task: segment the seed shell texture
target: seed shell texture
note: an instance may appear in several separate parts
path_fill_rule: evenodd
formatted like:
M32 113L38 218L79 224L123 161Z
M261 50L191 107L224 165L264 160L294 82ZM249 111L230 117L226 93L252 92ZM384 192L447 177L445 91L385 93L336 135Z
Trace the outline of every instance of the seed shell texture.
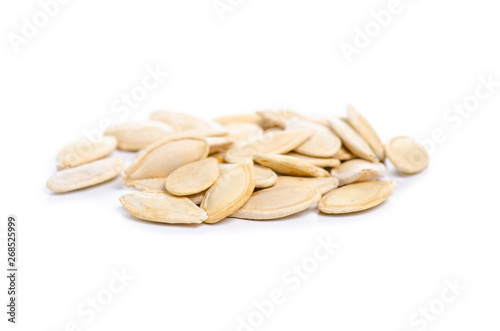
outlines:
M191 130L200 130L207 131L212 129L212 127L209 123L194 116L187 114L169 111L155 111L150 116L150 120L162 122L170 126L180 132Z
M253 168L254 168L255 180L255 187L258 188L266 188L274 185L277 181L278 177L276 173L272 170L266 167L265 167L258 165L254 165Z
M385 158L385 149L384 145L376 132L370 124L355 108L348 104L347 109L347 120L350 125L358 132L361 137L365 140L375 153L380 161L383 161Z
M183 196L199 193L209 188L217 179L219 175L218 161L214 158L208 158L183 165L172 172L166 179L165 186L168 192L174 195Z
M57 157L57 165L59 169L66 169L78 166L107 156L117 148L117 140L115 137L105 136L101 140L96 142L84 139L70 144L61 149Z
M146 147L152 143L164 137L172 134L175 132L173 128L163 123L155 121L146 121L142 122L134 122L122 124L111 128L106 131L106 135L113 136L118 140L118 149L128 151L137 151Z
M314 130L313 136L311 137L295 149L296 152L313 157L333 157L339 150L342 144L340 138L329 129L331 128L294 117L286 122L286 130L292 130L297 129L310 128Z
M209 145L209 154L212 154L222 150L232 145L233 141L231 137L206 137L206 139Z
M322 168L317 167L311 164L300 159L285 155L267 154L262 154L258 153L253 156L254 161L275 171L281 174L286 175L309 177L330 177L329 172Z
M329 158L312 157L293 152L291 152L285 155L289 156L294 157L314 165L318 167L324 168L329 167L338 167L341 163L339 159L329 157Z
M339 150L334 156L334 158L338 159L341 161L346 161L357 158L356 157L356 156L351 153L346 149L342 146Z
M374 162L379 162L378 158L365 140L348 124L340 118L334 118L330 120L332 128L342 140L343 144L348 148L351 153L363 159Z
M276 183L273 187L290 186L303 186L310 187L316 189L323 195L338 187L338 180L333 177L307 177L285 176L279 176Z
M234 143L236 144L251 138L263 134L263 129L259 125L251 123L230 123L223 126L229 132L229 136L233 139Z
M387 156L397 169L403 173L410 174L418 173L427 167L429 162L429 155L425 147L409 137L399 136L401 137L396 137L389 141L386 146L386 152Z
M378 177L382 177L386 175L387 171L385 165L382 163L375 163L364 160L358 159L354 159L343 163L337 168L331 170L331 175L339 180L339 186L342 186L356 182L368 181Z

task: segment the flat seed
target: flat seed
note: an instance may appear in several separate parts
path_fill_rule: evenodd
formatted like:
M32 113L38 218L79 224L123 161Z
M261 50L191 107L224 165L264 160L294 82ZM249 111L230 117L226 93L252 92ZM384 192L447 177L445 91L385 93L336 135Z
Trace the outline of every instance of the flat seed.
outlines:
M190 130L202 130L207 131L212 129L212 127L209 123L194 116L186 114L169 111L155 111L150 116L150 120L162 122L174 128L179 132L182 132Z
M339 186L342 186L356 182L368 181L378 177L382 177L386 175L387 171L385 165L382 163L375 163L364 160L358 159L354 159L343 163L337 168L331 170L331 175L339 180Z
M166 188L165 187L166 178L149 178L147 179L138 179L131 181L127 181L125 185L129 186L127 187L132 187L139 190L154 191L162 191L167 192Z
M68 192L87 187L102 183L118 176L124 167L124 162L121 158L113 157L99 160L68 169L60 170L50 177L46 184L47 188L55 192L60 193Z
M219 175L218 161L213 158L208 158L183 165L172 172L167 178L165 184L167 191L174 195L183 196L195 194L206 190L216 181Z
M338 187L338 180L333 177L307 177L285 176L279 176L276 183L273 187L290 186L304 186L313 188L318 190L322 195Z
M256 124L250 123L231 123L224 125L224 129L225 129L229 132L229 136L233 139L234 143L236 144L262 134L263 132L262 128Z
M365 118L361 114L356 111L354 107L347 105L347 121L359 134L368 144L375 153L379 160L382 161L385 159L385 149L383 144L377 133Z
M163 123L155 121L146 121L144 122L133 122L120 125L111 128L106 131L106 135L114 136L118 142L118 149L128 151L137 151L146 147L152 143L164 137L172 134L175 132L173 128Z
M259 126L264 129L274 126L270 122L264 119L260 114L256 113L252 113L250 114L244 114L224 116L214 119L214 121L223 125L234 123L248 123L255 124Z
M269 168L258 165L254 165L253 168L254 168L255 180L255 188L266 188L274 185L276 182L278 178L277 174Z
M216 223L230 215L242 206L248 199L251 195L255 187L254 173L251 161L246 161L236 164L220 176L212 187L207 191L201 204L201 208L207 212L208 216L206 223Z
M321 168L332 167L336 167L340 165L340 160L335 158L326 158L312 157L293 152L291 152L285 155L297 158Z
M317 203L321 197L321 193L316 189L304 186L285 186L281 187L274 187L255 192L242 207L231 215L232 217L257 220L265 220L276 219L295 214L304 210Z
M311 119L299 113L288 110L264 110L256 112L261 115L268 123L272 124L272 126L284 129L288 120L295 117L303 120L310 121L320 124L325 125L329 125L328 120L321 120Z
M314 157L331 157L338 152L342 144L340 138L329 129L331 128L294 117L286 122L286 130L292 130L297 129L310 128L314 130L313 136L311 137L295 149L296 152Z
M419 172L426 168L429 162L429 155L425 147L409 137L395 137L386 144L386 152L387 156L397 169L403 173L410 174L414 174Z
M254 161L275 171L282 174L287 175L297 176L312 177L329 177L330 175L326 170L315 166L309 163L294 157L284 155L268 154L262 154L258 153L253 156Z
M371 148L365 140L348 124L340 118L335 118L331 120L331 125L333 129L342 140L344 144L349 150L351 153L361 158L374 162L380 161Z
M120 197L121 204L132 214L136 217L145 220L163 223L184 224L201 223L207 219L207 213L200 208L187 198L181 197L175 197L163 192L150 192L144 191L127 194Z
M389 180L387 181L372 181L350 184L334 190L324 196L318 204L319 211L329 214L339 214L350 213L370 209L380 204L388 198L392 193L395 187L394 182Z
M93 142L84 139L70 144L65 147L58 153L57 160L57 165L59 169L66 169L78 166L104 157L110 154L117 146L117 142L116 138L108 136L104 136L101 141Z
M234 143L233 142L232 138L228 137L207 137L206 140L208 142L209 146L209 154L215 153L219 151L232 145Z
M185 164L200 160L206 158L208 154L208 144L205 138L199 137L180 135L174 135L162 139L152 144L140 152L130 166L124 171L123 180L124 184L128 186L135 186L134 181L146 179L161 178L165 179L176 169Z
M342 146L338 152L333 157L342 161L346 161L349 160L354 159L357 157L348 151Z
M294 130L269 133L264 134L240 143L237 145L230 148L226 153L225 158L227 162L234 163L252 158L253 154L258 153L283 154L287 153L294 149L314 134L313 129L297 129L299 130Z

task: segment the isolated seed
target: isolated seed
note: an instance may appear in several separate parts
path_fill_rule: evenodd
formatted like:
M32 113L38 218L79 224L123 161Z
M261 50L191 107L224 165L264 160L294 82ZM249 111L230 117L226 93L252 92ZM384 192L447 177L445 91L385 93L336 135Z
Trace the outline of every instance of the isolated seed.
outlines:
M318 190L322 195L338 187L338 180L333 177L307 177L285 176L279 176L276 183L273 187L290 186L304 186L313 188Z
M326 158L312 157L293 152L292 152L285 154L288 156L294 157L309 163L318 167L324 168L329 167L336 167L340 165L340 160L335 158Z
M373 162L378 162L379 160L371 148L365 140L348 124L339 118L335 118L330 120L331 126L332 128L342 140L344 144L349 150L350 152L359 157Z
M152 144L140 152L130 166L124 172L123 179L124 185L135 187L138 180L158 178L166 179L174 170L185 164L200 160L206 158L208 154L208 144L204 138L181 135L174 135L162 139Z
M365 140L375 153L380 161L383 161L385 158L384 146L381 140L378 135L373 128L369 123L361 114L356 111L354 107L347 105L347 120L350 125L358 132L361 137Z
M340 138L329 129L331 128L294 117L286 122L286 130L292 130L297 129L310 128L314 130L313 136L311 137L295 149L296 152L314 157L331 157L338 152L342 144Z
M375 163L364 160L358 159L354 159L343 163L337 168L331 170L331 175L339 180L339 186L342 186L356 182L368 181L375 178L385 176L387 172L385 167L383 163Z
M106 135L114 136L118 142L118 149L128 151L137 151L146 147L152 143L166 136L173 134L175 130L166 124L155 121L147 121L143 122L133 122L120 125L111 128L106 131Z
M223 126L229 132L229 136L233 139L235 145L236 144L262 134L263 132L262 128L259 125L251 123L229 123Z
M328 177L330 176L329 172L324 169L315 166L309 163L293 157L284 155L268 154L259 154L254 154L254 161L275 171L281 174L286 175L309 177Z
M207 213L200 208L187 198L181 197L175 197L167 193L159 192L152 192L145 191L127 194L120 197L121 204L132 214L136 217L141 219L155 222L180 224L201 223L207 219Z
M115 137L105 136L99 141L81 140L68 145L59 152L57 158L57 165L59 169L66 169L78 166L104 157L110 154L117 146L117 141Z
M254 172L251 161L246 161L236 164L220 176L212 187L207 191L201 204L201 208L207 212L208 216L206 223L216 223L230 215L242 206L248 199L251 195L255 187Z
M356 156L351 153L346 149L342 146L339 150L333 157L342 161L346 161L357 158L356 157Z
M150 120L162 122L174 128L179 132L182 132L190 130L200 130L207 131L212 129L212 127L209 123L194 116L186 114L169 111L155 111L150 116Z
M116 177L123 170L124 162L121 158L113 157L87 163L73 168L60 170L50 177L46 184L47 188L55 192L60 193L72 191L102 183Z
M165 186L168 192L174 195L182 196L195 194L206 190L216 181L219 175L218 161L213 158L208 158L183 165L172 172L166 179Z
M297 130L293 130L269 133L264 134L240 143L237 145L232 147L226 152L225 157L226 161L230 163L234 163L245 160L251 159L254 154L257 153L284 154L289 152L297 147L314 134L313 129L299 129Z
M319 211L329 214L339 214L350 213L370 209L380 204L388 198L392 193L395 187L394 182L389 180L387 181L372 181L350 184L334 190L324 196L318 204Z
M419 172L426 168L429 162L429 155L425 147L409 137L403 137L396 137L389 141L386 146L386 152L387 156L397 169L403 173L410 174L414 174Z
M206 141L208 142L209 146L209 154L215 153L219 151L232 145L234 143L233 142L232 138L228 137L206 137Z

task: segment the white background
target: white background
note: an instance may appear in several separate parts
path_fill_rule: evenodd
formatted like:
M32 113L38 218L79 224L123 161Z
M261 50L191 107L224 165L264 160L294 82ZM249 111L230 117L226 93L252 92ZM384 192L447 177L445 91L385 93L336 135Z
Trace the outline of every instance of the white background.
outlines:
M500 292L498 190L500 87L455 127L442 118L447 109L473 95L480 75L500 82L499 6L491 0L457 1L401 0L401 11L348 64L340 49L341 42L353 43L356 27L362 28L373 19L369 13L387 8L389 1L267 1L243 0L221 20L210 1L70 1L16 53L8 38L8 33L21 34L24 16L30 19L41 8L35 0L3 1L0 7L1 32L0 93L2 155L1 168L2 266L5 260L6 215L16 214L19 224L19 324L6 323L6 277L0 278L1 330L65 330L73 320L81 330L237 330L239 317L246 320L255 309L253 302L268 299L275 288L285 292L286 300L254 330L419 330L408 321L419 309L439 300L447 280L457 280L466 287L426 329L433 330L490 330L499 329ZM60 147L83 136L84 130L96 130L101 120L121 121L111 109L113 101L142 82L147 67L159 66L170 74L125 120L146 119L151 111L166 109L194 114L207 119L222 115L285 108L313 115L343 115L348 101L370 120L385 142L396 135L409 135L421 141L430 137L435 128L444 130L448 139L435 147L429 168L416 176L402 177L390 171L399 188L386 203L368 212L342 217L320 216L314 209L282 221L258 222L229 219L215 225L187 226L164 226L136 220L121 207L118 198L127 191L118 179L98 187L63 195L52 195L44 186L48 177L56 171L55 157ZM284 273L313 254L318 239L331 237L341 245L295 292L281 279ZM89 323L77 313L77 306L106 289L114 271L123 269L135 278Z

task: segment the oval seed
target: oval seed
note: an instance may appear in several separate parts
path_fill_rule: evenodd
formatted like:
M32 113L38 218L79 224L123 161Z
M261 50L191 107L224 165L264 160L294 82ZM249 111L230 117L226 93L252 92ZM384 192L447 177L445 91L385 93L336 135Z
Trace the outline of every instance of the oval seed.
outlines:
M219 117L214 119L214 121L223 125L234 123L248 123L255 124L259 126L264 129L274 126L272 124L263 118L260 114L256 113L252 113L250 114L245 114L231 115Z
M113 157L99 160L68 169L60 170L50 177L46 184L47 187L54 192L61 193L68 192L87 187L102 183L116 177L124 169L124 162L121 158Z
M414 174L419 172L426 168L429 162L429 155L425 147L409 137L395 137L386 145L386 152L387 156L397 169L403 173L410 174Z
M262 134L263 132L262 128L259 125L251 123L230 123L223 126L229 132L229 136L233 139L234 143L237 144L241 142Z
M385 149L383 144L381 140L378 135L373 128L369 123L361 114L356 111L354 107L347 105L347 120L350 125L358 132L361 137L365 140L375 153L380 161L383 161L385 158Z
M203 191L209 188L217 179L219 175L218 162L214 157L201 160L186 164L173 171L167 178L165 184L166 189L172 194L175 195L182 196L195 194Z
M259 165L255 165L253 166L255 177L255 188L266 188L274 185L276 182L278 178L277 174L272 170L266 167L264 167Z
M180 113L169 111L155 111L150 116L150 120L162 122L170 126L180 132L191 130L202 130L207 131L212 129L211 125L207 122L196 117L188 114Z
M314 157L331 157L338 152L342 144L341 139L327 127L294 117L286 122L286 130L300 129L305 128L310 128L314 130L313 136L311 137L295 149L296 152Z
M336 167L340 165L340 160L335 158L326 158L312 157L293 152L290 152L285 155L300 159L321 168L332 167Z
M287 216L303 211L319 201L321 197L321 193L316 189L304 186L285 186L281 187L274 187L255 192L242 207L231 215L232 217L257 220L265 220L281 218Z
M313 129L299 129L297 130L293 130L267 133L250 139L230 148L226 153L225 156L226 161L230 163L234 163L245 160L251 159L255 153L259 153L282 154L287 153L294 149L314 134Z
M120 125L111 128L106 131L106 135L114 136L118 142L118 149L128 151L137 151L146 147L152 143L164 137L172 134L175 132L173 128L163 123L154 121L146 121L144 122L133 122Z
M271 169L279 173L286 175L300 176L307 177L329 177L330 175L326 170L315 166L309 163L293 157L284 155L264 154L259 153L254 155L253 159L258 163Z
M251 161L245 161L237 164L232 167L220 176L212 187L207 191L201 204L201 208L207 212L208 216L206 223L215 223L225 218L230 215L242 206L248 199L251 195L255 187L254 173Z
M318 204L319 211L329 214L339 214L350 213L370 209L380 204L388 198L392 193L395 187L394 182L389 180L387 181L372 181L350 184L334 190L324 196Z
M359 157L373 162L378 162L379 160L371 148L365 140L348 124L339 118L335 118L330 120L331 126L332 128L342 140L344 144L349 150L350 152Z
M342 161L346 161L357 158L356 157L356 156L351 153L346 149L342 146L339 150L333 157Z
M305 186L313 188L318 190L322 195L338 187L338 180L333 177L306 177L284 176L279 176L276 183L273 187L290 186Z
M181 197L175 197L167 193L159 192L137 192L124 195L120 198L121 204L132 214L136 217L141 219L155 222L166 223L180 224L201 223L207 219L207 213L200 208L187 198Z
M232 138L228 137L206 137L206 139L209 145L209 154L215 153L227 147L232 146L233 142Z
M387 172L384 163L375 163L364 160L358 159L354 159L343 163L337 168L331 170L331 175L339 180L339 186L350 184L356 182L368 181L375 178L385 176Z
M84 139L70 144L65 147L58 153L57 160L57 165L59 169L66 169L78 166L104 157L110 154L117 146L117 142L116 137L104 136L101 141L94 142Z

